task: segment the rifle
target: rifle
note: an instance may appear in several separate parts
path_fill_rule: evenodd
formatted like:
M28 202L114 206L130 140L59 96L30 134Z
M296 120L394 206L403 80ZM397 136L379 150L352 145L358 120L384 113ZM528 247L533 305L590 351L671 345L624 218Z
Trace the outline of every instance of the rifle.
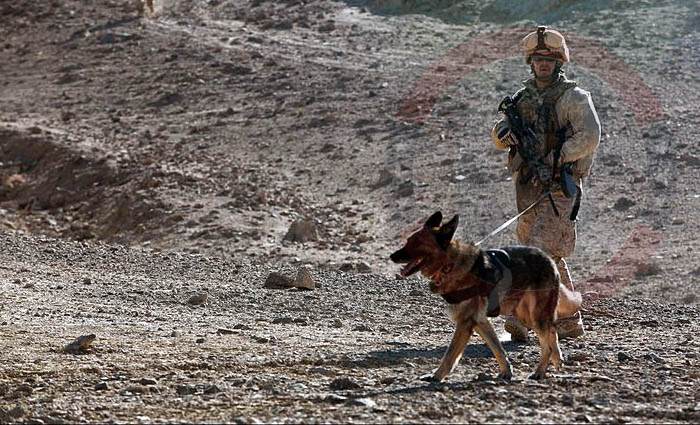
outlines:
M554 202L551 192L552 171L547 167L537 153L536 146L539 145L536 134L529 126L525 125L516 107L516 103L512 96L506 96L499 105L498 111L503 113L508 119L511 131L517 140L517 144L516 149L528 166L529 171L520 183L527 183L531 177L533 171L543 187L544 192L548 197L555 214L559 217L559 212Z

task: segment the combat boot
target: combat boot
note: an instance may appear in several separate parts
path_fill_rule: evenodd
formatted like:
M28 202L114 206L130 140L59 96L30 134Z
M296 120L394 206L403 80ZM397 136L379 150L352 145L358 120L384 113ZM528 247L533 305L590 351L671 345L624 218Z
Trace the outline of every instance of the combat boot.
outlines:
M569 317L558 319L556 323L557 334L559 339L572 338L576 338L584 335L585 331L584 330L581 314L582 313L578 312L574 315Z
M512 316L508 316L505 321L504 328L511 336L511 340L515 342L528 342L528 328L523 325L519 320Z

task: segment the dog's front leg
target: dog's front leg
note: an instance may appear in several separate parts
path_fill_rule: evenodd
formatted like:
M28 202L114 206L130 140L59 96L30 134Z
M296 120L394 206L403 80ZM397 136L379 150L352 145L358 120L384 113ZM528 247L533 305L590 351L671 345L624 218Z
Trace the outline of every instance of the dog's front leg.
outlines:
M441 382L454 368L456 366L462 355L465 347L469 340L473 332L474 324L471 320L466 323L458 322L450 344L444 356L443 357L440 365L430 377L430 375L420 378L425 380L429 380L437 382Z
M512 366L506 355L504 350L492 325L486 318L484 321L477 323L475 327L476 331L484 341L493 353L499 365L499 371L498 378L506 380L510 380L512 377Z

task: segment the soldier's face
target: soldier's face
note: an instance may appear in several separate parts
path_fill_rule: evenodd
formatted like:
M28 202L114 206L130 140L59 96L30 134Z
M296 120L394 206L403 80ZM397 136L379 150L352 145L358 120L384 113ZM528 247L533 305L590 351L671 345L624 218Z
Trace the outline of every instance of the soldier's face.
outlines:
M550 78L553 72L556 65L556 61L548 58L539 58L535 57L532 61L533 66L535 71L535 76L539 79L545 80Z

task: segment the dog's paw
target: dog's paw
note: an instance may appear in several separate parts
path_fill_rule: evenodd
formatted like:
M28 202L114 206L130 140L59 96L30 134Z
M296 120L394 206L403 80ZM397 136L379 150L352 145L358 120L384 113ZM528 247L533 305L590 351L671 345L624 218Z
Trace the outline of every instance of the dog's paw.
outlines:
M507 371L509 372L502 372L497 375L497 379L505 381L511 381L513 376L512 371Z
M546 374L543 372L536 371L527 377L529 378L527 379L536 380L541 380L545 378Z
M443 379L438 378L434 373L430 373L430 374L421 375L419 379L422 381L434 383L438 383L442 382Z

